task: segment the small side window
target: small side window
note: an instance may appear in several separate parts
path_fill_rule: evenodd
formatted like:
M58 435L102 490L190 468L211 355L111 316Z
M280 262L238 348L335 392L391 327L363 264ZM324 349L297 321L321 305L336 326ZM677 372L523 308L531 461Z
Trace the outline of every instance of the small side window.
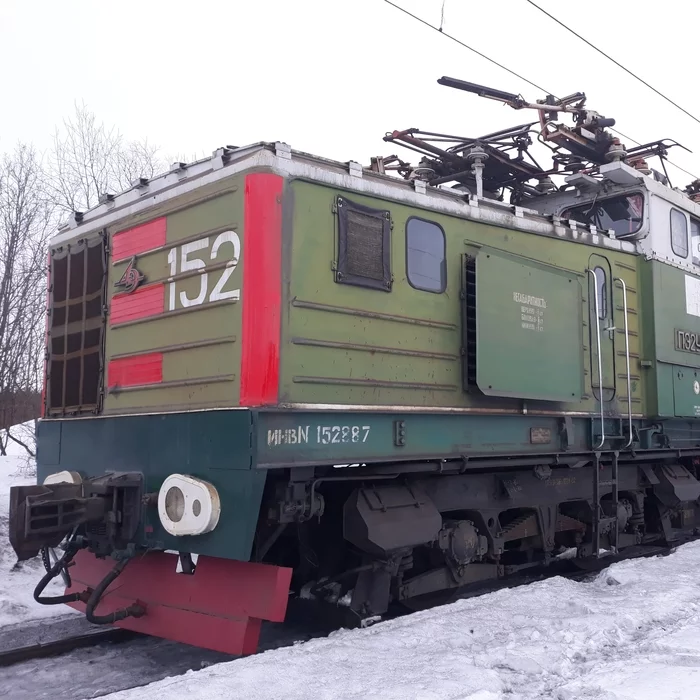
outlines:
M605 319L607 315L606 275L604 269L600 267L596 267L594 270L596 281L596 294L598 302L598 319Z
M687 220L684 213L673 208L670 215L671 237L671 246L674 253L680 257L688 258L688 239Z
M408 220L406 227L406 244L407 276L410 285L416 289L436 293L444 293L446 286L446 244L444 231L438 224L413 217Z
M690 220L691 244L692 260L694 265L700 266L700 221L692 218Z

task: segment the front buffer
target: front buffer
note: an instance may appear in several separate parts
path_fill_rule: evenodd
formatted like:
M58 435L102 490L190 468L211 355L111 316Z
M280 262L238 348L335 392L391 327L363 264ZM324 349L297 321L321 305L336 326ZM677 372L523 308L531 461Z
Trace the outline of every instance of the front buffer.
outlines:
M80 421L41 421L38 430L38 485L12 488L10 502L10 541L21 561L42 553L47 572L35 590L35 600L45 604L66 604L85 613L88 620L235 655L255 653L262 620L281 622L285 617L292 569L249 562L265 481L265 471L253 469L250 434L252 422L247 410L102 418ZM43 592L50 581L61 575L66 585L65 595L50 597Z
M177 573L178 556L154 551L133 559L120 575L106 590L99 607L100 616L109 616L135 603L142 605L145 611L141 617L129 616L113 624L130 630L230 654L251 654L257 651L261 621L283 622L285 615L292 569L204 556L199 558L192 574ZM114 562L96 557L91 553L82 550L75 556L75 567L69 569L72 583L66 590L67 594L93 589L113 570ZM74 608L86 613L87 604L79 600L68 604Z

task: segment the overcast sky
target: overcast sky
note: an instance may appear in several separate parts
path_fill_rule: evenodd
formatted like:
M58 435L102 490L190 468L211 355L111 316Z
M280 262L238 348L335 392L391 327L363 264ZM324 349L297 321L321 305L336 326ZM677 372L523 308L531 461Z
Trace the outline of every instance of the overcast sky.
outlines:
M242 145L261 140L284 140L294 148L333 158L368 163L371 155L409 152L381 140L386 131L411 127L473 136L527 121L530 117L499 104L437 85L437 77L448 75L518 93L534 101L544 94L379 0L195 0L121 0L117 3L80 0L0 0L0 59L2 83L0 118L0 152L22 140L46 149L54 129L79 100L130 138L147 137L168 155L201 156L224 144ZM678 140L696 153L671 152L671 159L700 175L700 125L660 98L523 0L480 1L444 0L444 30L557 95L586 91L589 106L616 119L619 130L640 141L666 137ZM537 0L539 4L694 114L700 115L700 91L696 89L698 6L685 0L640 3L630 0L592 0L586 4ZM393 0L433 24L439 25L443 0ZM690 178L680 174L673 184L686 185Z

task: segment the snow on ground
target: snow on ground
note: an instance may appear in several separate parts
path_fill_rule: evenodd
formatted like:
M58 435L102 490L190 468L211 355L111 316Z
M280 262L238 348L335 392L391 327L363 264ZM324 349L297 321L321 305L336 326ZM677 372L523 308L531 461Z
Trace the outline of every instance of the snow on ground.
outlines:
M45 571L39 558L19 564L8 538L9 514L9 495L11 486L30 484L35 484L35 466L25 449L10 440L7 449L8 456L0 457L0 627L37 618L70 614L73 610L64 605L54 606L43 606L33 601L33 590ZM12 429L24 442L31 440L32 422ZM64 592L59 579L48 586L46 590L47 595L56 595Z
M219 699L274 700L507 700L697 700L700 690L700 542L685 545L669 556L616 563L589 582L574 582L560 577L467 600L377 625L365 630L344 630L327 637L225 663L142 687L109 695L109 700L206 700Z

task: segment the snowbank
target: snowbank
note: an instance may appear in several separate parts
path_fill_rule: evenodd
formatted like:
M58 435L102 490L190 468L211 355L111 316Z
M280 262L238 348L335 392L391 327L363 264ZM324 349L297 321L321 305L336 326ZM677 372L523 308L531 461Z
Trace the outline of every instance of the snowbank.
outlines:
M209 700L216 699L284 700L542 700L692 700L700 696L700 543L690 543L668 557L614 563L591 583L579 583L559 578L495 593L380 624L367 630L341 631L329 637L222 664L132 690L109 695L109 700Z
M36 483L34 463L24 448L10 441L7 448L8 456L0 458L0 627L37 618L70 614L74 612L65 605L53 606L38 605L33 599L33 591L44 572L43 564L38 558L19 564L8 539L9 511L9 492L11 486ZM30 440L33 429L33 422L11 429L26 443ZM47 594L56 595L64 591L59 578L47 588Z

